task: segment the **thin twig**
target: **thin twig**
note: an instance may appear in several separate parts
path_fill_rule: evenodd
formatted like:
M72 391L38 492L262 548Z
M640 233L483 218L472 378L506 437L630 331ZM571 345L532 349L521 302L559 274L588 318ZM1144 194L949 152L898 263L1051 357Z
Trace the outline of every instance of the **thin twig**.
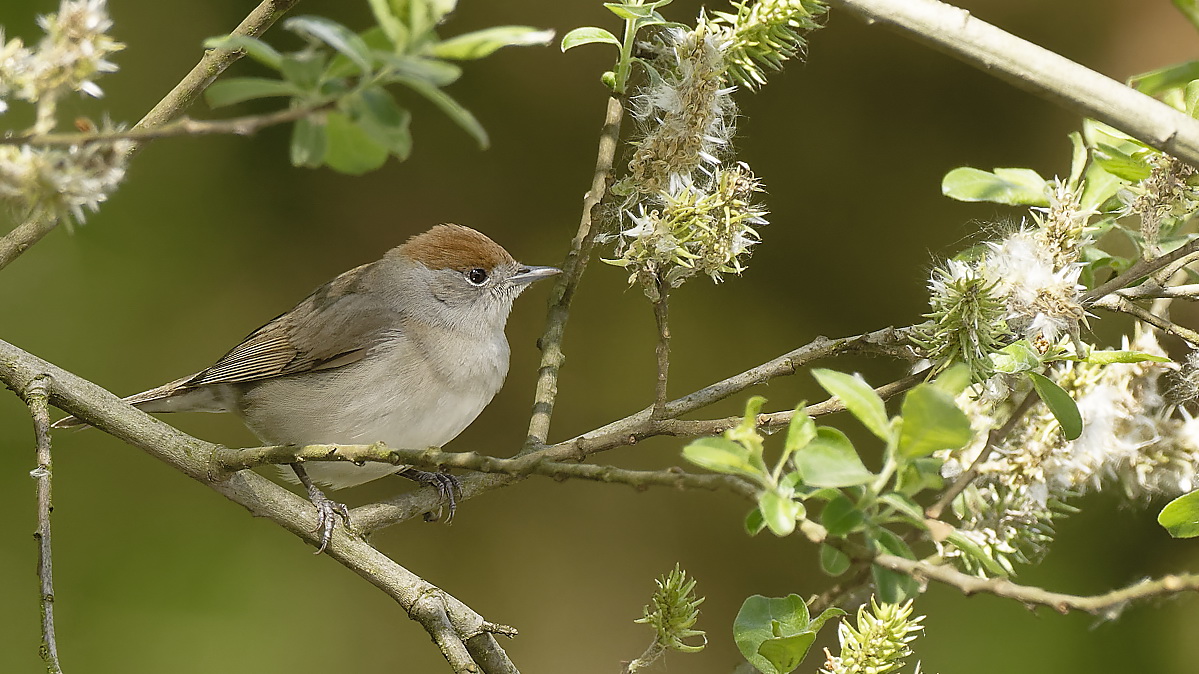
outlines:
M655 286L656 298L653 303L654 314L657 331L657 340L655 349L657 372L654 401L650 417L655 420L664 418L666 414L667 391L669 368L669 347L670 335L668 317L668 301L669 285L663 282L660 276L655 274L653 280Z
M1120 312L1132 316L1165 332L1185 340L1195 347L1199 347L1199 332L1186 328L1153 313L1118 295L1112 295L1094 304L1094 306Z
M1167 298L1172 299L1199 300L1199 284L1188 284L1165 287L1147 282L1140 285L1116 291L1115 295L1131 300L1152 298L1153 299Z
M143 141L170 137L212 135L251 135L266 127L297 121L333 105L331 102L318 105L291 108L271 113L216 120L196 120L186 117L154 127L138 127L130 130L86 133L64 133L0 138L0 145L11 144L23 144L43 146L76 146L86 144L103 144L126 140Z
M580 224L562 267L563 271L552 288L545 330L538 342L542 355L527 438L522 453L535 451L546 443L557 392L558 374L565 360L561 347L564 332L574 294L589 259L596 231L597 210L613 180L613 166L624 110L622 102L618 97L609 97L604 122L600 135L596 163L591 186L584 199Z
M51 525L51 514L53 509L52 490L52 467L50 425L48 405L49 377L41 374L29 382L23 392L32 417L36 440L36 469L30 473L36 479L37 529L34 535L38 542L38 568L41 615L42 643L39 651L49 674L61 674L62 670L58 652L54 616L54 601Z
M1084 307L1089 306L1108 295L1133 284L1137 281L1148 276L1161 269L1199 252L1199 239L1195 239L1172 251L1152 260L1138 259L1129 269L1097 287L1083 294L1081 301Z
M1085 116L1105 122L1150 145L1194 165L1199 165L1199 122L1171 107L1090 69L973 17L968 11L933 0L828 0L831 6L848 10L860 15L868 21L894 29L994 76Z
M1035 391L1030 391L1015 407L1003 426L989 432L985 445L966 471L961 474L933 505L926 509L926 516L932 519L938 519L944 510L978 475L981 466L999 445L1008 437L1031 407L1038 401L1039 397Z
M1199 574L1168 575L1157 579L1146 579L1120 589L1097 595L1085 596L1056 593L1035 587L1016 584L1004 578L981 578L961 572L948 565L935 565L928 562L908 559L893 555L884 554L874 557L873 562L886 568L903 573L917 579L929 579L955 587L968 596L979 592L1016 600L1028 606L1044 605L1064 614L1072 610L1082 611L1109 619L1114 618L1131 602L1172 595L1177 593L1199 591Z

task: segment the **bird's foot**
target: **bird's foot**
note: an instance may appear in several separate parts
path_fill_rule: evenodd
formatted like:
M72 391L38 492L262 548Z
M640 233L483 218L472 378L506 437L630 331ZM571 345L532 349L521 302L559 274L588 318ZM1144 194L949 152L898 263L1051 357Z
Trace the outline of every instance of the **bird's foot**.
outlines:
M324 552L331 540L332 534L339 515L348 530L350 524L349 511L345 504L331 500L314 484L300 464L292 464L293 469L296 473L302 484L306 488L309 499L316 509L317 515L317 525L313 530L314 534L319 532L319 547L313 554L319 554Z
M461 485L458 479L451 474L438 472L430 472L408 467L399 470L396 474L414 481L419 484L433 487L437 492L448 512L445 522L450 524L456 511L457 498L462 494ZM426 514L426 521L434 521L440 518L440 511L436 515L430 513Z

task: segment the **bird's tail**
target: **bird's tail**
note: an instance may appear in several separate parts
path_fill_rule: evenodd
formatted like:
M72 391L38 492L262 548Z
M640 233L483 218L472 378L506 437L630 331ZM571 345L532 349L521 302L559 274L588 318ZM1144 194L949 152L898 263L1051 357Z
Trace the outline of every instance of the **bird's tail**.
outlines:
M199 393L202 389L186 386L195 375L191 375L149 390L123 398L122 401L148 412L161 412L188 411L197 409L196 401L186 399L195 397L189 394ZM76 416L71 415L52 423L51 428L66 428L88 426L89 424Z

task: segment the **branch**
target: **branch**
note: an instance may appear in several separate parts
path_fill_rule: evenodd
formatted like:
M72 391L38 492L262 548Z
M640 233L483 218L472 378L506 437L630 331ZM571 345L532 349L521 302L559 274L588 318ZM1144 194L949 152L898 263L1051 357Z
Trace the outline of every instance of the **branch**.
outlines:
M918 579L928 579L955 587L968 596L978 593L986 593L1019 601L1027 606L1044 605L1064 614L1076 610L1111 619L1117 616L1129 603L1189 591L1199 591L1199 574L1170 575L1151 580L1143 580L1123 588L1099 595L1083 596L1051 592L1040 588L1016 584L1004 578L985 579L963 573L948 565L938 565L886 554L874 556L873 563Z
M142 449L249 510L253 515L267 518L308 543L317 545L315 510L310 503L250 470L229 474L214 470L213 456L223 448L194 438L132 407L101 388L0 340L0 380L16 391L27 390L31 382L44 377L50 403L121 440ZM360 537L338 527L326 551L328 555L392 597L414 619L436 639L456 672L478 672L484 661L492 664L482 670L485 674L516 672L503 650L488 650L494 642L479 637L485 634L515 635L514 629L487 621L465 604L391 560ZM448 620L456 640L465 644L462 648L450 648L445 629ZM469 654L473 650L488 651L477 658Z
M542 355L527 439L522 453L534 451L546 443L557 391L558 372L566 359L560 347L574 294L589 259L596 231L593 226L597 210L613 180L612 169L624 113L623 104L619 98L610 96L600 137L596 163L591 187L584 197L583 210L579 227L562 267L563 271L552 288L545 330L538 342Z
M1199 300L1199 284L1189 284L1163 287L1155 282L1146 282L1134 287L1118 290L1113 294L1130 300L1150 298L1154 299L1181 299L1193 301Z
M144 141L168 137L214 135L252 135L263 128L296 121L333 106L332 102L317 105L291 108L266 114L216 120L196 120L186 117L155 127L137 127L131 130L88 133L58 133L0 138L0 145L23 144L45 146L75 146L91 143L110 143L123 140Z
M1199 122L1171 107L1094 71L973 17L969 12L934 0L829 0L829 5L852 11L871 23L877 22L951 55L966 63L1073 111L1109 124L1150 145L1194 165L1199 165Z
M1135 282L1152 274L1157 271L1192 255L1199 253L1199 239L1195 239L1166 254L1151 260L1138 259L1129 269L1097 287L1083 294L1081 301L1084 307L1094 304L1099 300L1112 293L1131 285Z
M5 267L56 227L57 223L56 219L41 215L32 217L13 229L0 240L0 270Z
M41 612L42 645L39 651L49 674L61 674L62 670L58 654L54 616L54 601L51 529L50 517L53 509L51 444L49 414L47 401L50 384L47 376L41 375L34 378L19 392L28 404L33 421L36 440L36 469L30 473L36 479L37 530L34 536L38 542L38 569Z
M1096 302L1093 306L1104 308L1132 316L1161 330L1189 342L1194 347L1199 347L1199 332L1190 329L1176 324L1147 310L1119 295L1113 295Z
M654 314L657 331L657 340L655 349L657 372L654 401L651 412L652 419L660 419L665 417L668 390L667 389L669 369L669 347L670 335L668 319L668 302L669 284L664 283L656 272L653 279L657 296L653 303Z

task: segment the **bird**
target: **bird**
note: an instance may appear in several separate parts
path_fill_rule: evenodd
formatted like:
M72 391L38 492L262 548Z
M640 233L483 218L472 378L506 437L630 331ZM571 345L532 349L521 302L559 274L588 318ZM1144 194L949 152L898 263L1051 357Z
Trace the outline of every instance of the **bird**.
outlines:
M381 259L346 271L311 293L290 310L264 324L205 370L122 399L145 412L233 412L266 445L359 444L378 442L398 448L442 447L471 424L499 391L508 372L510 349L504 330L513 302L531 283L561 273L556 267L523 265L487 236L461 224L439 224L388 251ZM338 517L349 527L346 505L329 500L318 485L341 490L395 473L437 488L453 513L456 482L451 476L383 463L314 462L289 465L296 481L302 484L316 509L321 553L328 547ZM56 429L87 424L70 415L54 423Z

